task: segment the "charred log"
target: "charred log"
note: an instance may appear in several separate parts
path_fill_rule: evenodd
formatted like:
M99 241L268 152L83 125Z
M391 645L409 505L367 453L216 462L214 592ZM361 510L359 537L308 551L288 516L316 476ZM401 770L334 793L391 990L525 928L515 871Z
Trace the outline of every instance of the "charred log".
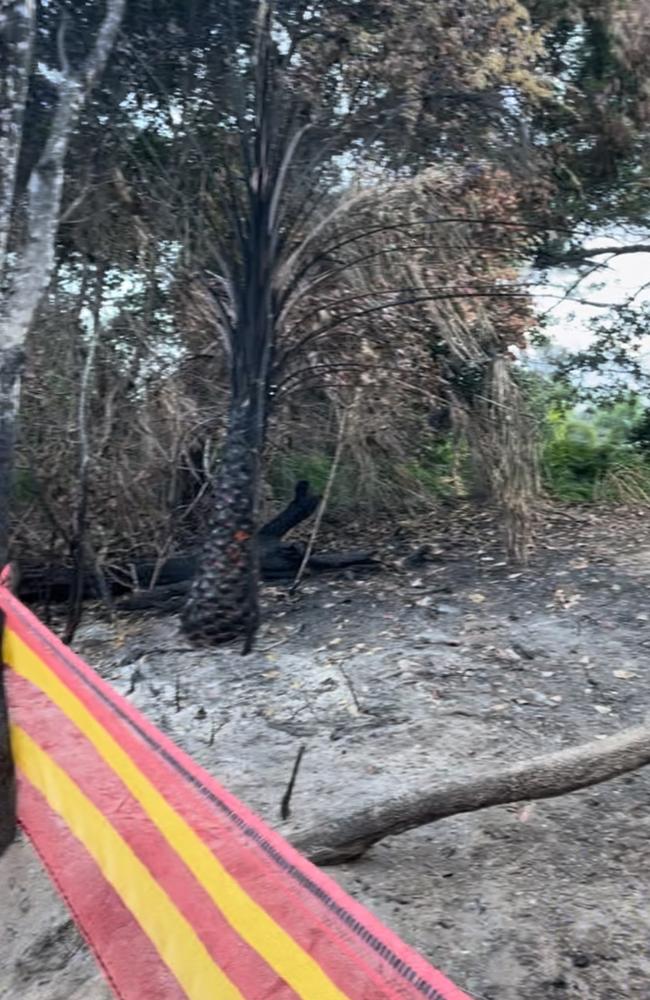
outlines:
M130 596L123 598L116 603L116 610L134 612L145 610L154 610L161 614L172 614L180 611L185 601L191 585L191 579L165 586L158 586L150 590L146 590L134 593Z
M111 596L132 595L117 604L117 608L136 610L150 608L177 610L182 604L198 568L199 558L195 552L173 555L162 563L155 560L139 560L128 566L104 566L104 573ZM261 577L266 582L292 581L299 567L305 551L303 543L282 543L282 537L315 512L320 498L311 492L308 481L301 481L296 485L293 499L288 506L260 529L256 537ZM46 567L36 563L24 563L19 567L18 595L25 603L65 603L69 598L74 578L73 570L64 566ZM313 553L307 567L314 572L334 571L354 567L370 567L378 565L371 552L353 551L337 553ZM96 574L88 572L83 578L83 598L98 599L102 597Z
M151 586L155 573L157 586L167 586L189 580L195 572L197 560L193 553L172 556L161 565L153 560L137 561L127 567L109 566L104 567L107 588L113 597L128 593L136 589L145 589ZM74 574L71 568L64 566L43 567L40 563L21 563L18 572L17 594L22 601L29 604L43 603L60 604L68 601L73 583ZM83 599L98 599L102 597L96 573L86 572L83 577Z
M184 581L137 592L117 602L115 606L117 611L129 611L154 610L164 614L177 612L182 606L191 584L189 579ZM292 582L302 560L302 547L298 545L284 545L273 551L271 561L262 564L262 579L266 582ZM363 567L373 569L381 564L368 552L347 552L345 553L323 553L311 556L307 564L309 570L319 573Z
M291 530L310 517L315 511L320 501L320 497L311 493L309 481L301 480L296 484L293 499L287 507L274 518L261 527L258 533L258 539L262 542L269 539L281 539Z

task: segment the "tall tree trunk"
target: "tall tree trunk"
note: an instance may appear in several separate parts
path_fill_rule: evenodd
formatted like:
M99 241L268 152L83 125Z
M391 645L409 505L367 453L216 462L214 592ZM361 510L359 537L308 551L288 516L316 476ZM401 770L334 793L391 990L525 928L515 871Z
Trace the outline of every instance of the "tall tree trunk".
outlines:
M244 654L251 649L259 621L258 589L259 559L255 535L258 524L261 452L264 444L269 403L269 382L273 363L279 306L274 286L278 260L280 202L286 175L303 129L298 131L278 157L273 138L284 111L275 104L275 49L272 43L273 5L264 0L258 4L256 40L253 55L255 116L251 129L242 133L244 190L230 177L226 179L228 214L234 221L232 246L215 244L216 263L223 274L219 295L226 293L227 308L219 297L219 327L229 355L232 392L231 416L215 490L217 507L209 537L182 618L183 629L191 640L213 644L244 636Z
M73 565L73 579L63 640L67 644L71 643L82 618L83 598L88 543L87 532L91 462L91 448L89 440L89 397L101 327L100 315L104 286L104 269L100 266L97 270L94 296L92 332L87 348L86 359L81 374L77 415L78 451L78 494L72 520L70 552Z
M45 135L41 154L30 175L22 201L16 189L17 169L21 151L23 122L28 97L38 10L35 0L0 2L0 570L7 560L9 536L9 509L12 487L13 453L24 349L29 328L50 280L55 265L57 232L63 187L65 159L71 135L78 122L84 102L105 65L121 23L126 0L109 0L89 54L78 71L70 69L63 30L59 35L60 70L55 85L59 94ZM0 663L0 853L12 839L15 822L13 802L13 777L2 675ZM10 236L16 213L24 208L24 226L17 226L17 246L11 247Z
M260 434L257 400L249 396L246 400L234 401L215 486L216 506L211 527L188 599L182 613L182 627L188 638L199 643L218 644L241 636L245 637L245 653L250 649L259 621L258 582L258 554L255 540Z

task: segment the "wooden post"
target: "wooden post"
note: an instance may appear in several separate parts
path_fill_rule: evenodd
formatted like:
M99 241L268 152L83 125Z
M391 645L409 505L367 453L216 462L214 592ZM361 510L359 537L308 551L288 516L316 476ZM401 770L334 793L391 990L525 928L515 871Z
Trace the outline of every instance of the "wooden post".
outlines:
M14 839L16 831L16 802L15 773L9 735L9 722L4 677L5 668L0 656L0 856L10 846ZM4 614L0 611L0 652L2 647L2 636L4 625Z

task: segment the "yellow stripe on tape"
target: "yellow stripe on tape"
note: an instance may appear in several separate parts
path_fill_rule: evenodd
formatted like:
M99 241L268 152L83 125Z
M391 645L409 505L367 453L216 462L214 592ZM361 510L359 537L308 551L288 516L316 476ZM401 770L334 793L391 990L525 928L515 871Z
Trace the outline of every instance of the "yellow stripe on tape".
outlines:
M10 728L12 745L17 768L45 798L52 809L62 817L71 831L93 858L106 880L115 890L155 946L162 960L172 972L191 1000L205 1000L206 996L242 1000L242 995L215 963L191 926L132 850L102 813L48 754L39 747L21 727L12 724Z
M107 764L120 778L174 850L194 875L235 932L304 1000L348 1000L313 958L258 905L226 870L205 843L165 799L106 730L78 699L11 629L7 628L4 634L4 660L14 671L42 690L90 741Z

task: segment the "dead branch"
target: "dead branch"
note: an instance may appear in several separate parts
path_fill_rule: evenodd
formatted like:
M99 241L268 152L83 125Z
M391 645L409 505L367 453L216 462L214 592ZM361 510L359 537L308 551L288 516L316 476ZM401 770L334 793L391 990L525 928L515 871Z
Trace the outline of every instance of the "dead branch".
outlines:
M289 835L290 842L314 863L322 865L339 863L359 858L372 846L381 840L451 816L520 801L552 798L606 781L650 764L650 722L641 726L627 729L610 737L543 755L502 768L482 772L415 792L410 792L383 803L353 811L347 816Z
M299 587L309 563L322 521L325 512L327 507L340 462L345 442L345 437L349 412L349 407L344 410L340 421L338 437L336 448L319 508L316 517L303 557L289 592L293 595Z
M615 257L639 253L650 253L650 243L638 243L629 245L608 247L604 246L588 248L580 247L570 250L563 254L551 255L539 262L544 266L552 266L571 265L576 266L589 263L596 257L602 256Z
M280 813L282 819L285 820L289 818L290 814L290 805L292 796L301 762L306 748L303 743L299 748L296 756L287 788L281 800Z

